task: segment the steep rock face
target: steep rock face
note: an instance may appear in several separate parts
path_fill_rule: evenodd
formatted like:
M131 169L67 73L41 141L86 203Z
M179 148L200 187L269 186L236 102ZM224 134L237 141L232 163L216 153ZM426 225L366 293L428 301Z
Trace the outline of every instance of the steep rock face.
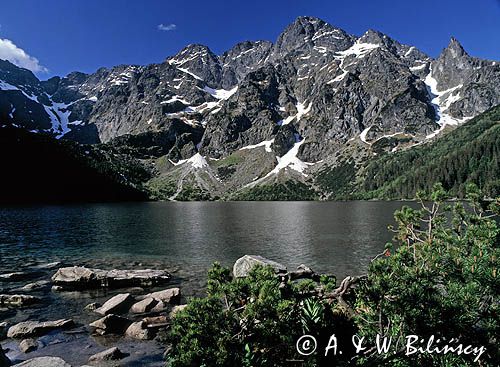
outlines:
M432 76L437 82L437 89L441 94L445 94L447 110L451 116L457 119L469 118L473 117L491 107L500 104L500 66L499 62L478 59L470 56L456 39L452 38L447 48L443 50L438 59L434 60L431 64L432 72Z

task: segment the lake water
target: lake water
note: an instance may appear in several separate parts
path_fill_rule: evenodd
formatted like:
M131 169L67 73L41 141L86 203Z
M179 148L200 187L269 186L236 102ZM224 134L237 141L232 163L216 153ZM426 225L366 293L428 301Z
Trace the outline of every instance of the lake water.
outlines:
M0 208L0 273L22 271L34 276L28 280L12 282L0 282L0 293L19 293L19 288L27 283L38 280L49 280L55 269L40 270L39 265L59 261L65 265L81 265L106 269L156 268L170 270L173 274L172 286L180 286L185 300L190 296L203 294L207 270L215 260L229 267L240 257L246 254L258 254L282 263L292 269L303 263L320 272L336 274L338 278L364 273L371 259L383 250L385 243L392 238L387 226L393 223L393 212L405 204L401 202L360 202L158 202ZM121 363L126 367L163 366L162 354L165 346L156 341L133 341L127 338L95 337L86 331L73 333L55 332L38 339L45 347L29 354L29 357L48 355L61 356L73 365L85 364L89 356L111 346L116 346L132 354ZM69 317L83 327L98 318L95 314L82 311L91 302L103 302L120 292L146 292L146 290L95 290L75 292L52 292L49 286L28 293L43 299L40 304L26 308L0 308L0 321L12 323L28 320L52 320ZM8 357L18 362L28 357L19 351L17 342L11 340L3 343L4 348L10 348Z
M0 271L11 271L17 267L40 261L62 260L75 264L96 262L102 263L153 262L175 267L194 275L205 274L207 268L216 260L229 267L238 258L245 254L257 254L280 262L292 268L303 263L320 272L334 273L340 276L363 273L370 259L383 249L385 243L392 238L387 226L393 223L393 212L405 203L397 202L353 201L345 202L164 202L9 208L0 209Z

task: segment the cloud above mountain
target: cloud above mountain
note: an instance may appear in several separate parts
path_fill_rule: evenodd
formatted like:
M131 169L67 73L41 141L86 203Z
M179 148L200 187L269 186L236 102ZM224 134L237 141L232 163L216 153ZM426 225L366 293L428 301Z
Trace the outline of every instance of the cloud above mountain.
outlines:
M157 26L158 30L163 31L172 31L176 29L177 27L177 25L172 23L167 25L163 24L160 24Z
M9 61L17 66L28 69L36 73L43 73L48 71L48 69L41 65L38 59L28 54L22 49L15 45L11 40L7 39L0 39L0 59L8 60Z

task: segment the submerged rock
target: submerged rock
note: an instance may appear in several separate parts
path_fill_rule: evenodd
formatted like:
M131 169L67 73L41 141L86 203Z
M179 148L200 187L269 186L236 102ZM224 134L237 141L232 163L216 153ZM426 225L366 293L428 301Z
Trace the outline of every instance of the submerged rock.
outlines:
M51 282L46 280L40 280L42 281L38 281L31 283L27 284L24 286L20 288L20 290L25 291L29 291L42 288L47 287L51 284Z
M112 314L111 314L104 317L89 324L90 327L94 329L94 333L101 335L112 334L116 334L120 335L123 334L128 327L132 322L126 318Z
M83 267L76 267L69 267L61 268L56 272L52 278L54 285L66 289L88 289L104 287L113 288L117 288L139 286L148 286L164 284L170 280L171 276L167 271L147 269L141 270L111 270L91 269Z
M278 273L286 273L287 267L279 263L257 255L245 255L236 261L233 267L233 275L236 277L246 277L252 268L257 265L267 266L271 266Z
M75 325L72 319L59 319L61 320L43 322L29 321L19 323L9 328L7 334L8 338L23 338L43 335L53 330L62 329L68 329L74 327Z
M89 358L89 363L93 364L97 362L108 361L120 360L128 356L130 354L124 353L117 348L118 347L114 347L109 349L108 349L99 353L95 354L90 357Z
M30 305L40 302L42 300L38 297L31 296L29 295L17 294L13 295L5 294L0 294L0 305L11 306L16 306L18 307Z
M38 344L37 340L33 339L25 339L20 342L19 347L20 351L21 351L24 353L29 353L38 349Z
M113 297L107 301L100 307L95 310L95 312L104 316L110 314L117 314L126 313L130 308L130 307L134 302L134 298L128 292L123 294L119 294Z
M59 357L39 357L31 359L15 365L17 367L72 367L72 366Z

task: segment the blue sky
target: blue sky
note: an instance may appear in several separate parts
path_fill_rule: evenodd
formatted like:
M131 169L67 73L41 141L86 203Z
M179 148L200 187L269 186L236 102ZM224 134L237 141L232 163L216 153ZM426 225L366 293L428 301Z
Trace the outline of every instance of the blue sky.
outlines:
M191 0L120 0L3 0L0 5L0 58L12 54L31 68L43 79L56 75L64 75L75 70L91 72L102 66L111 66L119 64L145 64L162 61L189 43L205 44L218 54L240 41L263 39L274 41L282 30L299 15L316 16L355 35L360 35L370 28L379 30L404 43L414 45L434 57L447 45L451 36L455 36L471 55L500 61L500 0L334 0L255 0L249 1Z

